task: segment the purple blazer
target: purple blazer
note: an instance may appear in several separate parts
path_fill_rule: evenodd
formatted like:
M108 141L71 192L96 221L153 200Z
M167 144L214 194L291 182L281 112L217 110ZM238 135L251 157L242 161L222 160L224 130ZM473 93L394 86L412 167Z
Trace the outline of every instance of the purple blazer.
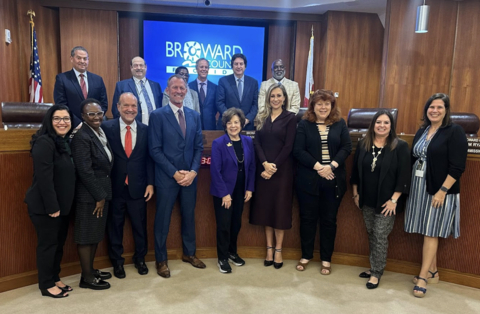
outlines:
M214 140L212 144L211 163L210 167L211 175L211 184L210 191L211 195L221 198L229 194L232 195L236 183L238 168L237 161L233 145L227 146L231 141L227 134L226 134L221 137ZM245 177L245 191L254 191L255 171L255 153L252 139L246 136L240 135L243 145L245 160L244 159Z

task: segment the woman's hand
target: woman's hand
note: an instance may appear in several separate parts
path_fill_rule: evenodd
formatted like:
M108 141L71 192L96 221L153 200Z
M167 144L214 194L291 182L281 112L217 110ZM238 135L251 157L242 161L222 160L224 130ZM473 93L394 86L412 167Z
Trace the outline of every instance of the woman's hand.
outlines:
M265 170L269 175L273 175L277 170L276 165L273 163L264 162L263 165Z
M231 206L232 199L230 195L229 194L225 196L222 199L222 206L226 208L227 209L229 209Z
M267 172L267 171L263 171L261 174L261 177L267 180L268 180L273 176L271 175Z
M103 210L105 203L105 199L102 200L97 202L96 201L96 206L93 212L93 216L94 215L96 214L97 218L102 217L103 217Z
M55 218L59 216L60 215L60 211L58 211L52 214L49 214L50 217Z
M360 195L356 194L355 195L353 198L355 204L360 210L359 201L359 196Z
M445 199L446 193L446 192L440 190L433 196L432 201L432 206L435 208L440 208L443 204Z
M252 196L252 192L247 190L245 194L244 201L245 203L249 201L250 200Z
M381 213L382 214L384 214L384 216L391 216L396 214L396 203L394 203L390 200L389 200L383 204L382 207L384 208Z
M335 177L334 173L333 173L331 168L328 164L327 166L321 166L319 170L317 170L318 175L319 175L324 178L328 180L333 180Z

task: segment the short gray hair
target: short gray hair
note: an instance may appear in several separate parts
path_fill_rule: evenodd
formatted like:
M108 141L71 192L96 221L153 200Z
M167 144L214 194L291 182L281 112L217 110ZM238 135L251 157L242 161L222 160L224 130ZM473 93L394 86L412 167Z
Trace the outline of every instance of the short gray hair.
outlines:
M226 130L226 126L227 124L235 115L239 117L242 129L244 127L246 120L244 113L241 109L234 107L228 109L223 113L222 118L222 123L224 130Z
M205 58L199 58L196 62L196 66L198 66L198 64L202 61L206 61L209 67L210 67L210 62Z
M87 49L81 46L75 46L71 51L71 57L74 57L75 56L75 52L78 50L81 50L86 52L88 56L88 51L86 50Z
M187 84L182 76L178 74L176 74L172 75L168 80L167 83L167 87L171 86L170 85L170 81L174 78L181 79L184 83L186 88L187 86Z

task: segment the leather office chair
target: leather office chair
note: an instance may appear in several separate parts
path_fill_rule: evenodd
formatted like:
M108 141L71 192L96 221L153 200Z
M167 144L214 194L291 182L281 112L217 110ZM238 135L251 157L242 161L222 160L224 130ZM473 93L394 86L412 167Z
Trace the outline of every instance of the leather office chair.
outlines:
M398 109L394 108L352 108L349 112L347 120L347 126L350 132L367 132L369 126L374 115L381 109L386 109L390 111L393 116L395 124L396 125L397 123Z
M40 128L44 115L53 104L49 103L41 103L19 102L1 102L1 115L2 119L3 127L12 128Z
M451 118L452 122L458 124L463 127L464 130L468 138L469 137L474 137L474 138L478 137L478 133L480 126L480 121L478 116L472 113L456 112L451 112Z

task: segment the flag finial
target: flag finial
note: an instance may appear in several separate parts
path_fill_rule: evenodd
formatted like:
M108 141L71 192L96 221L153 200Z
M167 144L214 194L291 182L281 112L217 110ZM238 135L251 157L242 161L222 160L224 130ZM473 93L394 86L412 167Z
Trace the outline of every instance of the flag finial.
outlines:
M313 32L314 32L313 25L312 26L311 31L312 37L314 35Z

